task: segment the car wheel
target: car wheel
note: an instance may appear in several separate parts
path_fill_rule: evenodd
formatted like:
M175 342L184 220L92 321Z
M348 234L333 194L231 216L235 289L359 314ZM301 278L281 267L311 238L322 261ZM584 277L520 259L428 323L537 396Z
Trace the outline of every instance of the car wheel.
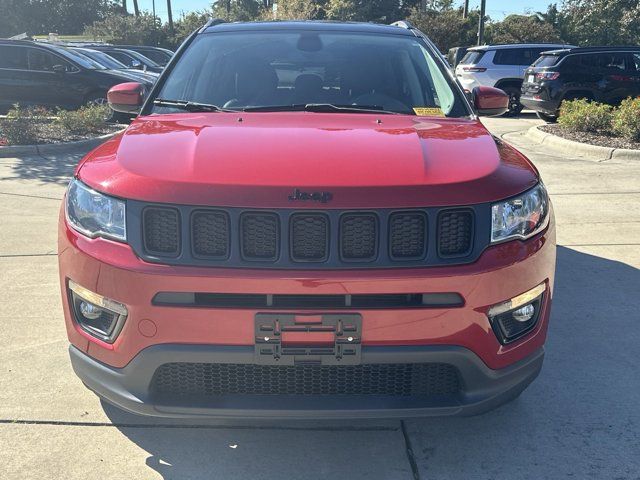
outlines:
M100 106L104 105L108 105L108 101L105 95L99 93L95 93L88 96L84 103L85 105L89 106L96 105ZM109 108L109 112L105 118L105 122L114 122L118 119L116 117L117 113Z
M503 116L514 116L519 114L523 110L523 106L520 102L520 98L521 92L519 88L513 87L506 87L502 89L509 97L509 104L508 111Z
M555 116L544 113L537 111L536 114L538 118L546 122L547 123L556 123L557 121L557 116Z

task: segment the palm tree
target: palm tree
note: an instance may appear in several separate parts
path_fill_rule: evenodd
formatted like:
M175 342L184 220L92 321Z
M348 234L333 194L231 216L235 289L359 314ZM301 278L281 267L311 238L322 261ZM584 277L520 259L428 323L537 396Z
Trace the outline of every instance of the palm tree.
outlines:
M168 19L169 29L173 34L174 28L173 19L172 15L172 11L171 0L167 0L167 5Z
M125 15L127 12L127 8L128 8L127 4L127 0L122 0L122 10L123 8Z
M135 16L138 17L140 13L138 4L138 0L133 0L134 12Z

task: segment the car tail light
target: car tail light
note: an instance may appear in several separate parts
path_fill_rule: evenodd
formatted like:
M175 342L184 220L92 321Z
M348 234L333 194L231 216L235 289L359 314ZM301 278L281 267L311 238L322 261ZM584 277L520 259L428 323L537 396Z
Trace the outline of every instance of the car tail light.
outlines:
M537 80L555 80L560 77L560 73L558 72L543 72L539 73L536 73L535 76Z
M463 71L468 72L485 72L487 69L488 68L480 67L463 67Z

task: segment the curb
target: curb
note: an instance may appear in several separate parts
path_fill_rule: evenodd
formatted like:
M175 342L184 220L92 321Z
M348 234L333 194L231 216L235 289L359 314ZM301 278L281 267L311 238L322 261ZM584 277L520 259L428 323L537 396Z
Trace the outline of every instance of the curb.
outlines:
M599 162L612 159L640 161L640 150L605 147L592 145L568 140L552 134L541 131L537 125L527 130L526 136L530 139L541 145L545 145L559 152L575 156L588 157Z
M112 133L85 140L52 144L30 145L6 146L0 148L0 158L4 158L19 155L39 155L50 154L71 153L80 150L90 150L121 133L127 127Z

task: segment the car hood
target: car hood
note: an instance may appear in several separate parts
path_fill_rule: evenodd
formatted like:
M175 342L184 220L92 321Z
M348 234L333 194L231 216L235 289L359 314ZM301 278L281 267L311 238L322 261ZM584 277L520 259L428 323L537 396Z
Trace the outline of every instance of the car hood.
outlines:
M489 202L513 196L535 185L539 179L536 170L521 154L495 138L475 119L430 118L402 115L338 114L301 112L280 113L187 113L138 117L124 133L102 145L87 156L78 168L77 174L85 183L102 192L121 197L148 201L203 205L255 207L290 207L295 203L289 200L295 188L307 193L328 192L333 198L321 208L366 208L462 205ZM318 201L295 201L296 208L319 208Z
M109 74L111 77L115 78L120 79L124 82L136 82L143 83L147 85L154 85L156 78L145 74L141 72L139 73L134 71L126 70L105 70L104 72Z

